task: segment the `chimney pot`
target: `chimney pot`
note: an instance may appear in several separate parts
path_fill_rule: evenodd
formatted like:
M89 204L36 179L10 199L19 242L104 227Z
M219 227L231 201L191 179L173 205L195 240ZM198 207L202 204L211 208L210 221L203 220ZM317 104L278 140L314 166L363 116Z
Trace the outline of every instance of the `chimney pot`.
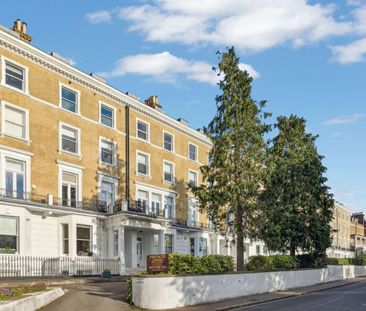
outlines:
M20 19L18 19L14 22L14 26L16 30L21 31L21 23Z
M27 23L26 22L22 22L21 27L21 32L25 34L27 33Z

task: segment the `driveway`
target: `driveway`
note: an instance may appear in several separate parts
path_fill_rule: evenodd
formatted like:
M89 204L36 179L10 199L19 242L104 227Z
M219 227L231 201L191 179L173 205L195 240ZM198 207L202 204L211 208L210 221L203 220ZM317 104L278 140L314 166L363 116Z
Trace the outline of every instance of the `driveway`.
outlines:
M140 310L132 306L123 301L126 290L126 282L103 282L101 283L90 283L66 285L61 287L68 291L64 296L41 309L43 311L88 311L92 310L99 311L112 311L116 310L120 311L131 310Z

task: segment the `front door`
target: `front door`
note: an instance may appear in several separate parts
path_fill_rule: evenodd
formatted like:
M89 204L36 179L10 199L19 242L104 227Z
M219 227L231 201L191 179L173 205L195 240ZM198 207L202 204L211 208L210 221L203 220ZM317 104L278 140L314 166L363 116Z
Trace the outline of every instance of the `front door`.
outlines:
M137 263L137 267L143 267L143 250L142 239L141 237L137 237L136 250Z

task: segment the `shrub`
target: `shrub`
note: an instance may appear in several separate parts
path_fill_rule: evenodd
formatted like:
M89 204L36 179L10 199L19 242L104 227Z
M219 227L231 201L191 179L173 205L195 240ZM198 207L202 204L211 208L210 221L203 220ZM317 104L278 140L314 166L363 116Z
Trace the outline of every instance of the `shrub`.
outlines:
M233 271L234 265L233 259L231 256L211 255L199 257L195 257L191 255L175 254L169 254L169 273L174 274L202 274L213 273L228 272Z
M363 258L327 258L327 264L330 265L366 265L366 260Z
M290 270L299 268L299 261L296 257L285 255L275 255L273 256L256 256L250 257L249 262L245 266L245 270L249 271L258 272L272 271L281 270Z
M46 285L43 283L33 283L25 285L16 287L10 287L0 288L0 300L2 300L9 299L13 297L17 297L25 294L42 291L46 289Z
M125 299L127 303L132 304L133 304L132 299L132 281L131 279L127 279L126 284L127 282L126 286L127 284L127 290L125 295Z

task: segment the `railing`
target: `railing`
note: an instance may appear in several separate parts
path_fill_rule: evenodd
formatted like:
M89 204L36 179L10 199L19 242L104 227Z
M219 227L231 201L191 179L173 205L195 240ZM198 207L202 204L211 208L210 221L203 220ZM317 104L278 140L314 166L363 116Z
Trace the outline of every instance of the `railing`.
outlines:
M86 210L103 213L112 213L116 211L121 210L121 206L122 202L118 200L109 205L104 201L92 198L90 199L84 199L80 201L73 200L61 198L56 198L52 196L47 195L43 195L37 194L33 192L11 191L4 189L0 189L0 199L11 201L20 201L23 203L37 203L44 204L52 206L58 206L67 207Z
M82 257L71 258L67 257L37 257L29 256L7 255L0 255L0 278L21 277L50 277L73 276L86 276L101 275L102 272L107 269L114 275L119 275L119 259Z
M205 222L201 222L192 220L183 219L175 218L176 219L172 219L172 224L180 226L189 227L199 228L206 229L212 229L210 225L209 224Z
M138 214L151 217L163 217L167 218L167 214L165 209L160 208L156 208L148 206L145 202L138 200L134 201L131 201L129 205L125 211L136 214Z

